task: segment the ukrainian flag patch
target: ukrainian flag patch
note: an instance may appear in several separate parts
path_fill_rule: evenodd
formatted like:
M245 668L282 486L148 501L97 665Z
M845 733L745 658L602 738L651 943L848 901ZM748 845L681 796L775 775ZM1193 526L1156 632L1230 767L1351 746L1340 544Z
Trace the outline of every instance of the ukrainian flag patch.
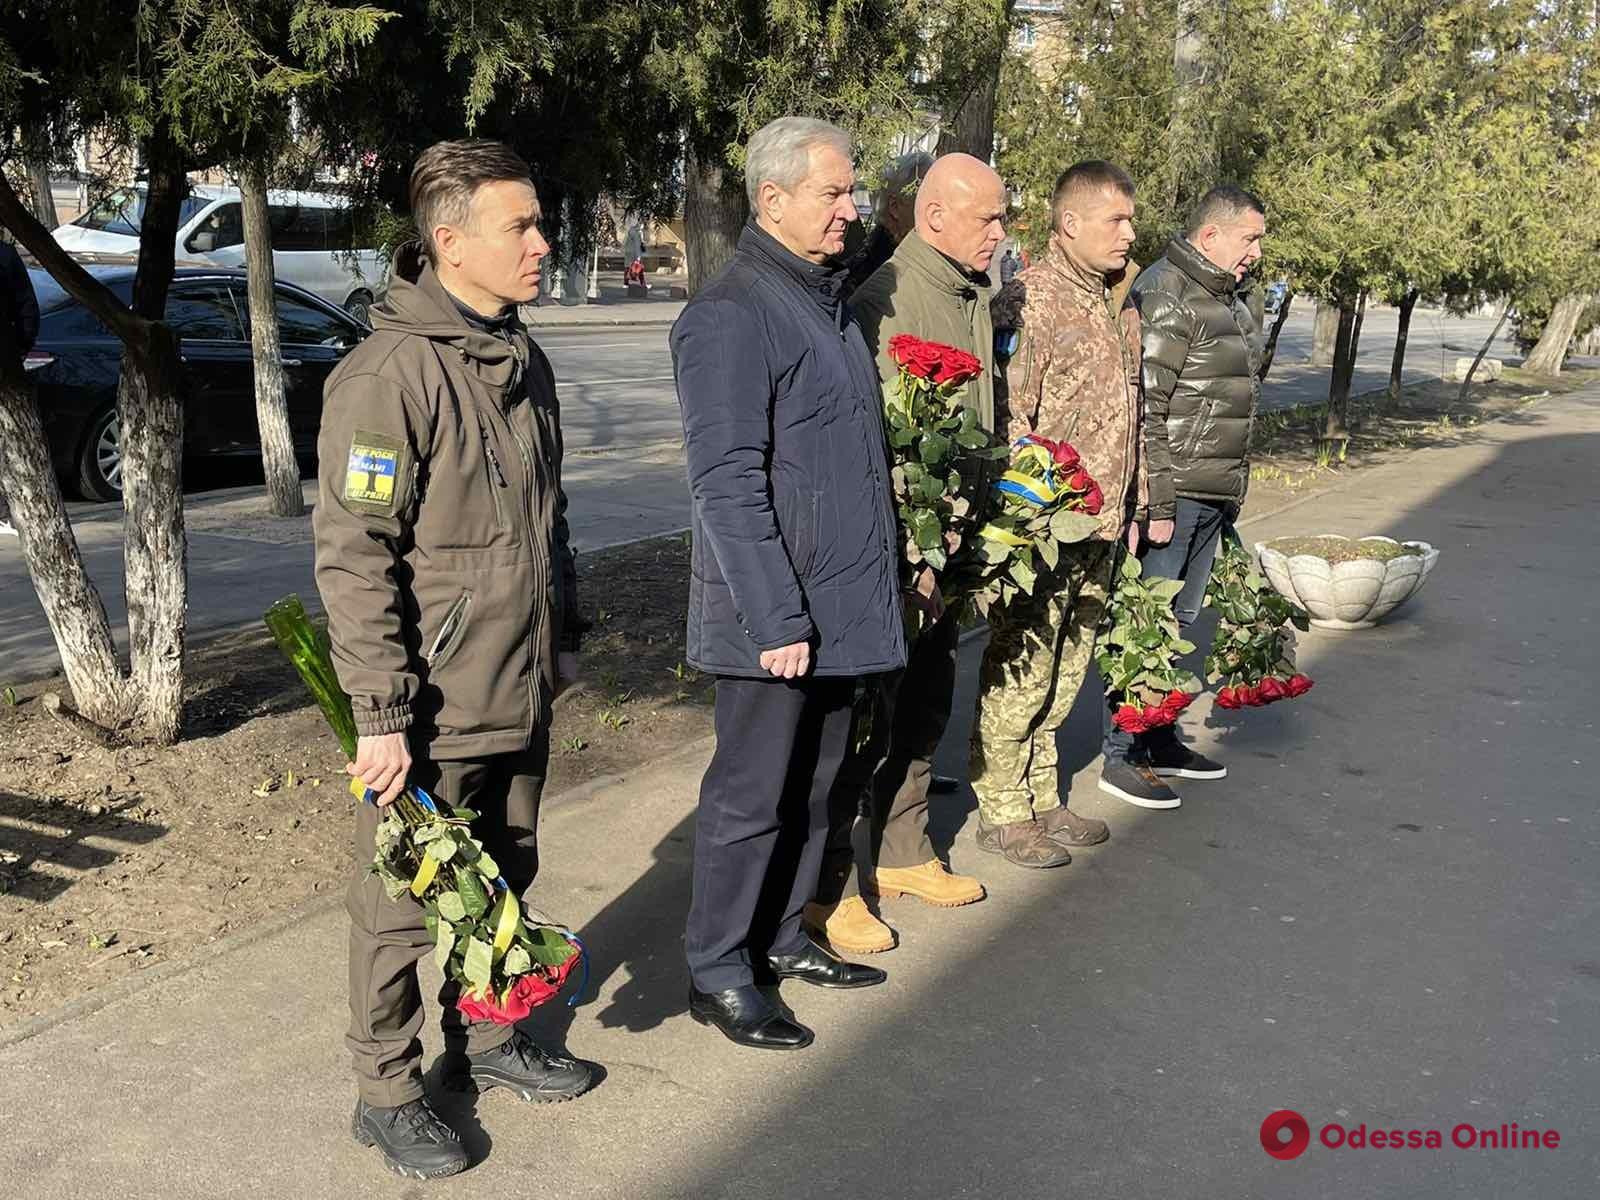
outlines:
M359 430L353 436L349 454L343 500L349 505L392 515L397 511L398 486L403 445L399 440Z

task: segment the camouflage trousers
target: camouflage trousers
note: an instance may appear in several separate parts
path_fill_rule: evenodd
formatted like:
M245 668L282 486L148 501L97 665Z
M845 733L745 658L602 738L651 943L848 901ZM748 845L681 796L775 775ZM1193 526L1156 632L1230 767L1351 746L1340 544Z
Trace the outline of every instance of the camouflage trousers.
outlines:
M1096 633L1105 613L1116 547L1107 542L1095 541L1064 547L1056 571L1040 574L1032 597L1019 596L996 623L982 663L973 733L970 778L984 820L992 825L1024 821L1058 807L1056 730L1065 722L1091 665Z

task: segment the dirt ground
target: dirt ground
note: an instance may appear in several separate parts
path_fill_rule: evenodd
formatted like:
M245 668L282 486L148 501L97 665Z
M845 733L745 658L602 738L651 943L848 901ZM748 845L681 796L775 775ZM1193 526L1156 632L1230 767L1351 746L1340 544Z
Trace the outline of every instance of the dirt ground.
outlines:
M193 646L184 740L172 748L100 748L45 714L38 698L61 680L0 689L0 1030L109 982L175 958L312 896L338 893L352 870L349 809L336 743L264 631L245 630ZM585 685L560 701L553 731L551 794L597 776L621 772L710 732L711 685L682 664L689 549L683 537L667 537L595 554L581 562L584 608L595 622L584 653ZM1352 434L1343 463L1327 451L1318 462L1319 407L1260 418L1246 516L1314 493L1345 475L1420 447L1468 442L1483 421L1514 414L1548 391L1583 386L1600 372L1569 372L1556 382L1509 371L1501 382L1477 386L1463 405L1451 383L1408 387L1398 406L1373 396L1351 403Z
M312 896L340 893L352 870L350 807L337 743L263 628L228 634L193 646L183 740L172 748L101 748L42 711L38 696L63 685L59 678L13 688L14 704L0 700L0 1030L123 976L177 957ZM583 684L560 700L553 730L550 794L659 756L709 732L710 684L682 666L688 551L683 537L668 537L590 555L581 562L584 609L595 625L585 640Z

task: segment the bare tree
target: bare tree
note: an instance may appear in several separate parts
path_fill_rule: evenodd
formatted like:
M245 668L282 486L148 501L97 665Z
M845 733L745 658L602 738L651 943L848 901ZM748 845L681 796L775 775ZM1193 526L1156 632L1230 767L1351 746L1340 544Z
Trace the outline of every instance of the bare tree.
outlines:
M296 517L304 514L303 496L287 406L285 378L275 300L275 279L265 168L259 161L251 161L241 171L242 208L256 408L269 510L273 516Z

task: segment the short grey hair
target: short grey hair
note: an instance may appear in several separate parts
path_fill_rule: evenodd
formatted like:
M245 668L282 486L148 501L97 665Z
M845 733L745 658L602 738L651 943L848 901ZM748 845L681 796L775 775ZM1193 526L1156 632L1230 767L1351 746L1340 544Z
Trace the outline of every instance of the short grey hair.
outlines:
M757 205L760 184L769 180L785 191L792 191L809 173L811 147L818 145L832 146L847 159L853 158L850 136L837 126L815 118L788 116L771 121L753 134L746 148L745 180L748 200L753 210Z
M935 161L934 156L925 150L916 150L897 157L886 165L880 175L881 185L874 202L874 212L881 218L891 200L903 197L923 180Z

